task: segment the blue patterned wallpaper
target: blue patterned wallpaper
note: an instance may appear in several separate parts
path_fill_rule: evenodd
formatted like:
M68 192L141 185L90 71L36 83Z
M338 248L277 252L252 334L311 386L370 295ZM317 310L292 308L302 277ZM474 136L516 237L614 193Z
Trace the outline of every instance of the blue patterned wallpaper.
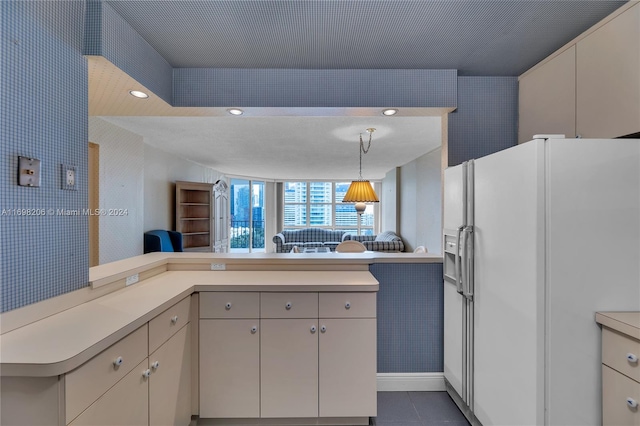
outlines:
M448 122L448 165L453 166L470 159L477 158L499 151L517 144L518 102L518 84L517 77L458 77L458 109L449 115Z
M377 351L378 373L443 372L443 276L441 263L418 264L396 263L370 265L370 271L380 283L377 299Z
M425 70L361 69L339 70L277 69L217 69L175 68L174 73L174 88L173 97L175 106L196 107L236 106L253 107L382 107L386 106L405 107L455 107L457 100L457 70Z
M62 214L58 212L85 208L87 204L87 137L88 93L86 60L82 57L84 1L0 1L0 141L0 213L0 245L2 252L0 263L0 296L2 312L45 299L86 286L88 281L88 217ZM42 161L41 187L17 186L18 156L36 157ZM77 190L62 190L62 163L75 166Z
M88 55L101 55L168 103L172 104L172 66L143 38L108 4L100 0L88 0L86 16L86 38L84 44L84 53Z

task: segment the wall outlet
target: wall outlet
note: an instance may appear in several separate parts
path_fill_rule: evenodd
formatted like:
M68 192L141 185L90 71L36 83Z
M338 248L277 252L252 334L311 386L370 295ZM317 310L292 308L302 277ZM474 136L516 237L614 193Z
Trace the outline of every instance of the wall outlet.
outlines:
M62 164L61 166L62 172L62 189L67 190L77 190L76 179L77 176L76 167L74 166Z
M125 281L126 286L128 286L137 283L139 280L139 275L137 272L136 274L126 277L126 283Z
M225 270L226 268L226 264L222 263L211 263L211 270Z

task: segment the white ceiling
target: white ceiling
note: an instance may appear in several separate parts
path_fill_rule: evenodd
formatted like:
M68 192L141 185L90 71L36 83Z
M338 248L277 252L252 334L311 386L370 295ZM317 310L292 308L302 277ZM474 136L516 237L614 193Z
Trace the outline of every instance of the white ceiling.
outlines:
M359 156L359 134L363 133L365 144L369 140L365 128L376 127L369 153L363 156L363 179L382 179L389 170L407 163L441 145L441 117L291 117L274 116L269 117L101 117L106 121L143 136L147 144L230 175L280 180L330 179L351 180L358 178Z
M231 116L222 108L200 108L172 107L102 57L89 57L89 115L97 117L144 137L145 143L175 155L215 169L224 174L273 180L339 179L350 180L358 178L359 150L359 133L367 140L366 128L375 128L371 150L363 158L363 178L375 180L383 178L388 171L405 164L441 146L441 117L448 110L432 108L414 108L402 109L397 116L383 117L379 108L310 108L306 109L264 108L247 108L244 116ZM152 97L143 101L127 94L133 88L147 91Z

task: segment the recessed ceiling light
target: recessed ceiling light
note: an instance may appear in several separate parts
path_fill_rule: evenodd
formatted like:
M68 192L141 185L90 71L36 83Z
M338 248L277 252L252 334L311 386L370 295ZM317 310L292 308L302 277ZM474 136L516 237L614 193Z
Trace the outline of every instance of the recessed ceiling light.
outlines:
M149 97L149 95L141 91L135 90L130 90L129 93L136 98L145 99Z
M227 109L227 112L232 115L241 115L245 112L241 109L237 108L231 108Z
M392 116L398 113L398 111L399 110L390 108L382 111L382 114L386 116Z

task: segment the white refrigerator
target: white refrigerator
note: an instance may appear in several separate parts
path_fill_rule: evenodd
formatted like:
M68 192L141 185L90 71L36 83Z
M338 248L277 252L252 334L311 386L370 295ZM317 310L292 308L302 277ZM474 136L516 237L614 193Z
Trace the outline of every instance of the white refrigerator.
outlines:
M596 311L640 311L640 139L552 139L542 138L444 170L444 373L447 390L473 424L492 425L601 425L601 346L600 329L594 319Z

